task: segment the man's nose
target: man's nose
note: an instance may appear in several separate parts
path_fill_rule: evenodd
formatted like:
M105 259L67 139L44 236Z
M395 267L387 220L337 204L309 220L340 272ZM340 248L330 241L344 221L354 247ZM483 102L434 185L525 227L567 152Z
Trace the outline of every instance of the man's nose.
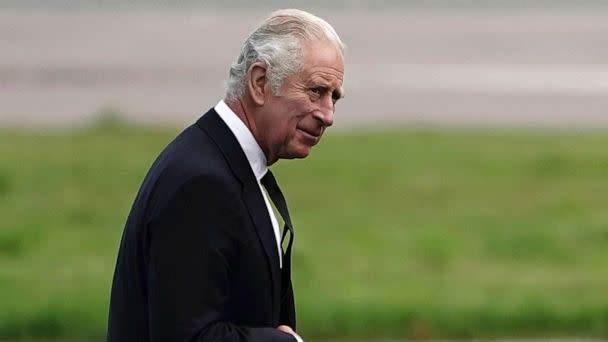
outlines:
M315 111L315 118L322 122L324 126L330 126L333 124L334 118L335 109L335 105L331 96L326 96L321 99L320 107L318 111Z
M314 112L314 117L321 122L324 126L328 127L332 125L333 125L334 117L334 113L333 109L330 109L322 108Z

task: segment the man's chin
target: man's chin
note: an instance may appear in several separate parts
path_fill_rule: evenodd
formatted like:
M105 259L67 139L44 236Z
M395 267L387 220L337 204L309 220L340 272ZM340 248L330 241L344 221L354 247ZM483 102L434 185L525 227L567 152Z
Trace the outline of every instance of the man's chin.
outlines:
M294 149L288 153L287 153L285 157L282 157L282 159L301 159L305 158L310 154L312 147L310 146L298 146L298 148Z

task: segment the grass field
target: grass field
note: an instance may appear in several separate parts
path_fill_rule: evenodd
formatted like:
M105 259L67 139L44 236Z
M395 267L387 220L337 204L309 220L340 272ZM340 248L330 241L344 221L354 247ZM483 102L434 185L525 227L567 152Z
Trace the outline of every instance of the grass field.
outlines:
M466 338L579 336L608 337L608 134L594 133L410 130L376 132L332 132L306 161L285 161L273 167L289 201L297 232L294 273L301 335L309 338L331 336L406 338ZM174 136L177 130L141 128L117 125L103 125L86 131L46 133L0 130L0 339L39 338L100 338L104 335L111 277L123 224L141 180L160 149Z

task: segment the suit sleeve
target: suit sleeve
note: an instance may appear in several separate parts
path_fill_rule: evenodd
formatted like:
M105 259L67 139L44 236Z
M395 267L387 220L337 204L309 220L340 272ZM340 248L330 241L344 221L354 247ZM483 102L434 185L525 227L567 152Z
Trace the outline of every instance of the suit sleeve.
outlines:
M231 268L239 253L237 232L241 213L235 212L240 206L231 205L240 198L229 192L230 187L223 185L221 181L207 177L199 177L184 184L152 219L148 225L151 233L148 283L148 292L149 332L151 341L206 341L247 342L294 342L295 338L272 327L252 327L238 326L226 320L225 305L229 295L228 291L230 282Z
M296 324L295 305L293 288L292 283L290 278L283 282L288 284L287 285L285 292L282 298L281 303L280 324L287 325L291 327L296 331Z

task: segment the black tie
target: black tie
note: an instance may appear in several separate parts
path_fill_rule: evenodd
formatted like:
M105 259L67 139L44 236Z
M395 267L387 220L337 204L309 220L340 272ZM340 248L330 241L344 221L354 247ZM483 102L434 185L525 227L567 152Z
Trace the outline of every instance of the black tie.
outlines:
M290 237L284 259L284 270L289 276L290 272L290 266L291 252L294 236L293 226L290 218L285 199L271 171L269 169L261 180L277 210L279 211L285 223L285 226L282 233L281 244L282 245L288 231L290 232Z

